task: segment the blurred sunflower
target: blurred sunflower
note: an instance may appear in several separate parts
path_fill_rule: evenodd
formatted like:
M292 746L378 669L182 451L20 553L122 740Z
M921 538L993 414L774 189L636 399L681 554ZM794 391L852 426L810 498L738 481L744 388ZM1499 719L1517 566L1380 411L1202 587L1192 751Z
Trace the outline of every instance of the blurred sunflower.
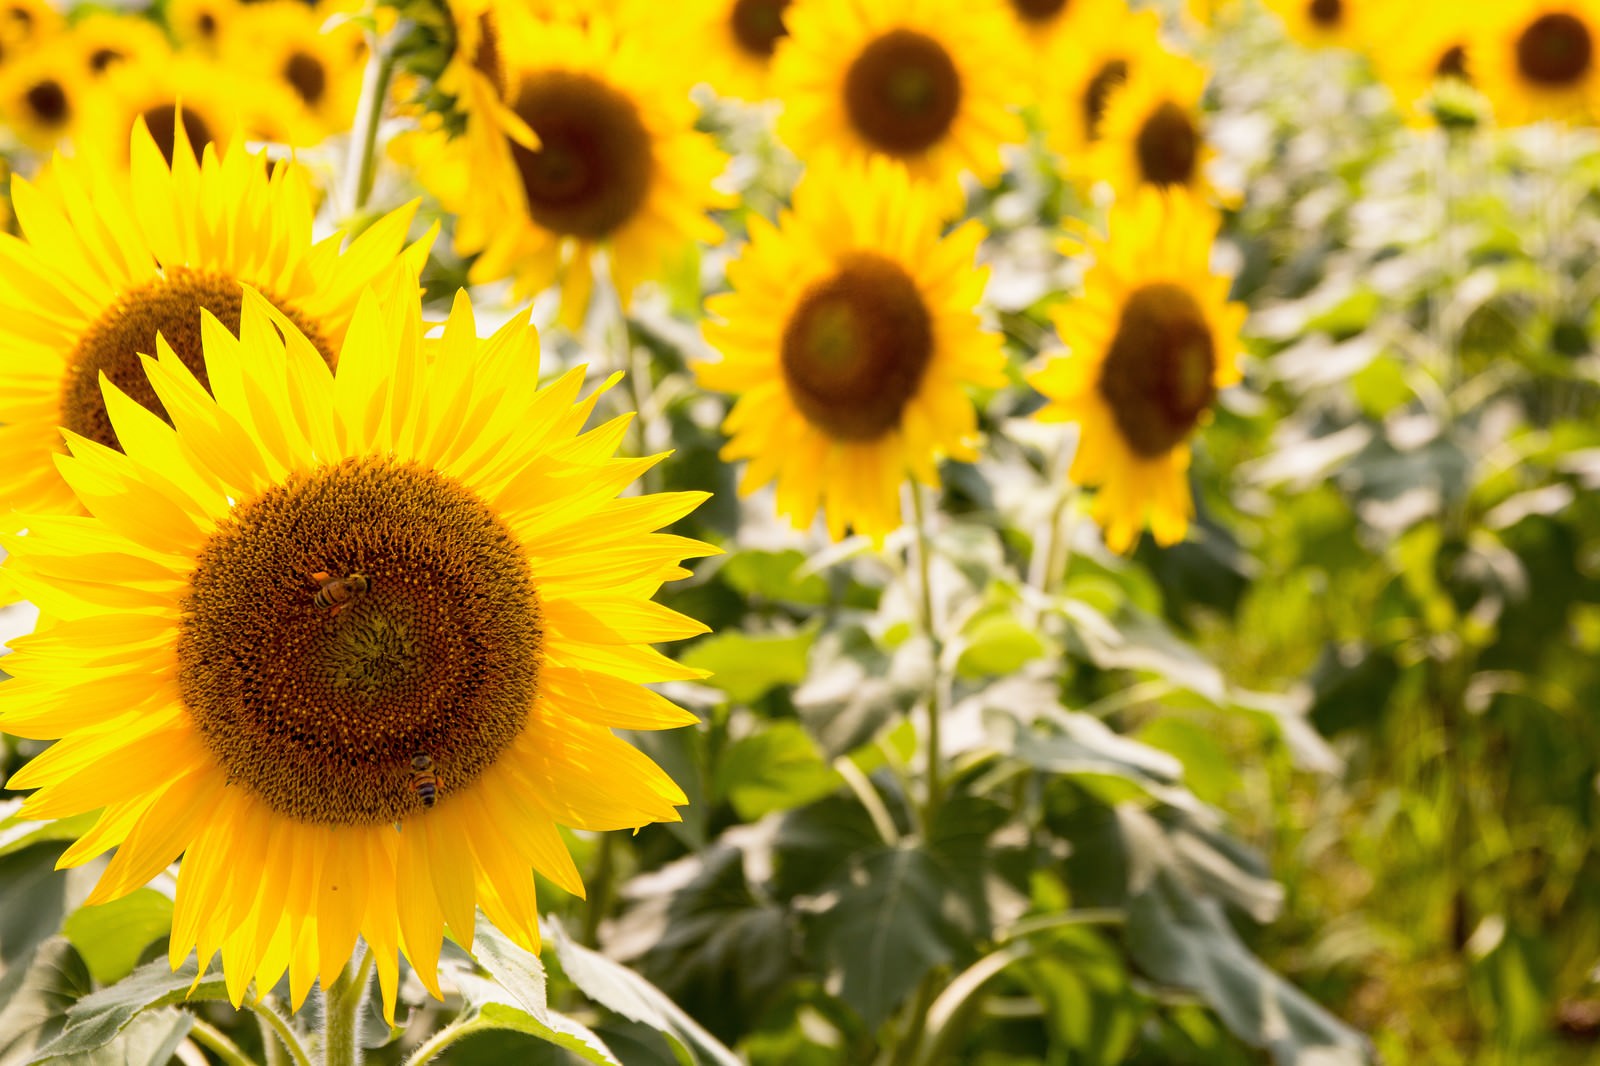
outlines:
M13 44L41 44L59 34L64 22L62 14L50 0L0 0L0 37Z
M1053 319L1067 353L1050 356L1028 379L1049 401L1037 416L1045 421L1076 421L1081 433L1070 475L1080 485L1099 486L1093 511L1112 550L1128 551L1147 521L1158 543L1171 544L1183 538L1192 509L1186 479L1192 434L1207 418L1218 390L1238 382L1238 334L1246 309L1227 300L1229 279L1211 274L1210 257L1218 222L1215 213L1191 195L1144 188L1112 208L1108 238L1092 240L1087 248L1094 261L1085 278L1083 297L1058 308Z
M506 95L468 110L465 135L451 140L443 131L417 133L397 149L449 211L460 214L454 242L459 253L478 256L470 272L474 283L512 277L516 295L529 295L559 281L563 321L571 328L581 324L593 287L593 254L604 248L614 283L625 303L640 283L662 272L696 244L716 242L721 231L705 212L726 200L711 187L726 161L709 136L694 130L694 106L644 38L620 33L596 12L582 22L517 19L506 9L494 20L495 66L504 71Z
M1314 47L1358 48L1365 42L1361 18L1375 6L1372 0L1264 0L1265 5L1280 17L1287 33L1302 44Z
M197 49L204 53L215 54L219 48L224 32L237 16L242 6L237 0L167 0L165 15L167 25L180 45Z
M750 221L750 244L727 271L733 291L709 299L706 338L723 359L695 368L704 387L740 394L722 428L732 437L721 453L727 461L750 459L739 484L743 494L776 480L777 508L799 528L809 527L821 507L834 540L851 528L880 541L900 524L900 489L907 476L936 487L938 457L975 458L976 415L964 389L970 385L997 387L1005 382L1000 337L981 328L977 309L988 273L973 263L984 230L975 220L940 238L941 194L882 156L840 163L827 157L814 161L776 227L757 216Z
M119 444L99 392L102 375L155 414L166 417L161 401L146 382L138 355L154 352L158 331L203 383L206 379L199 346L202 309L234 328L238 326L243 284L259 290L332 361L350 320L358 294L400 256L411 209L391 213L340 253L341 234L312 244L312 199L298 170L284 163L269 170L237 140L220 159L214 150L197 163L183 130L168 113L177 148L171 167L141 118L134 121L131 171L103 166L93 154L58 160L35 183L13 178L12 195L23 238L0 235L5 280L0 289L0 442L8 461L0 467L0 510L75 511L76 505L53 463L62 443L57 427L110 448Z
M74 21L69 32L71 45L85 73L91 78L100 78L122 63L151 64L165 61L171 53L166 37L156 25L141 17L96 11Z
M940 185L953 193L960 173L967 170L986 183L1002 170L1001 147L1023 139L1021 122L1011 108L1017 79L1004 12L990 3L973 4L966 0L883 0L868 5L851 0L802 0L784 14L789 36L775 56L772 89L784 103L778 122L778 135L804 160L825 149L856 156L883 155L903 163L915 179Z
M1203 137L1200 103L1207 77L1204 67L1178 55L1165 55L1140 65L1108 102L1100 126L1100 138L1088 149L1086 172L1109 182L1120 196L1141 185L1176 186L1204 194L1208 187L1203 168L1211 153Z
M1470 82L1467 59L1474 23L1479 19L1473 12L1450 0L1418 0L1408 5L1375 9L1369 17L1368 51L1377 75L1391 88L1403 117L1411 124L1431 124L1434 110L1427 106L1438 83L1449 80Z
M610 730L673 728L696 720L642 684L701 676L649 647L704 632L705 626L651 601L663 582L688 575L681 561L716 549L654 531L693 510L705 493L617 496L661 457L614 458L626 417L583 433L599 392L578 401L584 367L537 387L538 337L521 319L481 342L463 293L437 341L423 340L415 275L397 271L379 295L364 293L332 371L320 346L252 290L245 294L238 335L213 318L201 330L211 392L167 346L143 366L173 425L107 382L104 400L123 453L73 435L61 470L92 517L30 519L28 535L4 538L6 572L55 621L45 633L15 640L0 695L0 731L58 740L7 782L33 791L23 808L40 819L101 811L97 823L61 857L67 867L117 848L88 903L132 892L182 856L168 956L175 968L195 949L204 972L218 950L231 1002L288 976L293 1006L341 972L361 935L375 958L386 1017L393 1023L400 951L435 997L443 927L470 949L476 906L524 948L539 948L534 870L577 896L584 886L556 827L609 830L675 820L686 797L662 770Z
M687 17L680 11L662 14L661 22L679 22L693 39L684 42L704 59L705 69L694 72L722 95L749 101L761 101L772 97L770 82L773 60L779 45L789 35L784 16L792 0L695 0L693 14Z
M1479 15L1467 59L1473 81L1491 102L1497 122L1511 127L1548 119L1592 120L1600 109L1600 0L1508 0Z
M350 130L361 89L364 60L363 37L357 25L347 22L325 32L322 15L297 0L272 0L247 5L227 27L221 45L223 60L252 82L277 84L297 104L282 141L299 145L316 144L331 134Z
M40 152L48 152L55 148L81 118L89 90L88 78L72 61L71 50L56 41L42 47L30 48L14 61L0 68L0 121L26 146Z
M1083 173L1085 149L1098 138L1109 101L1134 72L1149 64L1160 63L1168 56L1160 42L1160 17L1154 10L1130 11L1124 0L1078 0L1083 6L1076 16L1076 32L1056 38L1044 59L1045 83L1041 112L1049 145L1063 157L1070 173Z

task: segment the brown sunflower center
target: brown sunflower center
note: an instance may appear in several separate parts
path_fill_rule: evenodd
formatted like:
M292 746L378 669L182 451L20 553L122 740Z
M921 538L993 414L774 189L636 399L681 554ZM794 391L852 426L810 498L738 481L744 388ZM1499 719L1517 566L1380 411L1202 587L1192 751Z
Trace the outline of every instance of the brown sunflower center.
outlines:
M939 142L948 132L956 116L961 98L961 78L949 53L937 40L916 31L897 29L878 37L865 47L850 66L845 79L845 106L856 132L875 147L890 154L907 155L918 153Z
M1129 71L1127 62L1122 59L1112 59L1102 65L1088 83L1082 101L1085 126L1089 140L1099 137L1099 128L1112 93L1126 82Z
M1517 40L1516 49L1519 70L1527 79L1541 85L1558 88L1567 86L1582 79L1589 70L1593 59L1594 44L1590 31L1582 20L1568 13L1558 12L1543 15L1527 26Z
M788 32L782 17L791 0L736 0L730 15L730 25L736 41L747 52L764 60L774 55L778 43Z
M155 143L169 164L173 161L177 140L177 125L180 113L183 129L195 154L199 156L205 146L214 140L214 135L207 123L194 111L186 107L178 109L172 103L146 109L141 115Z
M283 816L323 825L372 825L398 821L424 807L414 787L413 758L429 756L441 799L475 781L517 737L538 692L542 642L540 602L522 547L498 516L466 486L433 471L388 458L368 457L297 474L233 511L198 556L177 644L182 697L201 735L230 778Z
M87 60L92 71L101 74L114 63L127 59L124 53L112 47L102 47L93 51Z
M1184 440L1214 399L1216 358L1211 331L1197 302L1188 291L1172 283L1152 283L1134 290L1125 301L1118 326L1102 368L1098 385L1122 436L1134 452L1147 459L1162 456Z
M1012 5L1020 17L1029 21L1042 22L1053 19L1068 7L1068 0L1012 0Z
M1141 173L1145 181L1159 185L1186 185L1193 179L1199 157L1200 141L1198 130L1186 110L1169 99L1159 105L1145 120L1136 138L1135 147Z
M70 104L63 86L55 79L45 79L31 86L25 94L26 104L35 121L46 126L57 126L66 123L70 117Z
M1456 78L1464 81L1468 80L1466 48L1462 45L1458 44L1450 47L1442 53L1435 67L1434 73L1436 78Z
M555 233L593 240L609 236L637 213L648 195L654 164L651 137L634 104L625 95L589 75L550 70L523 82L514 105L515 112L538 136L540 147L534 151L512 141L511 148L533 221Z
M323 98L327 88L327 72L321 60L305 52L297 51L290 55L283 67L282 74L284 78L306 106L315 107Z
M849 441L876 440L899 423L905 405L917 391L933 353L932 321L917 285L901 266L873 253L856 253L845 260L836 274L811 286L802 296L784 328L781 345L781 362L791 400L806 418L833 438Z
M202 37L209 39L216 35L218 26L215 16L210 12L204 12L199 15L196 25Z
M208 311L237 336L240 322L243 291L238 281L228 276L179 268L160 280L122 294L81 337L69 360L60 400L61 426L111 448L121 449L104 404L98 378L101 374L139 404L165 419L167 415L144 370L139 354L156 355L158 333L202 384L209 387L201 341L201 310ZM314 324L286 303L268 296L308 337L331 367L334 360L331 347Z
M1343 5L1342 0L1312 0L1307 9L1307 13L1312 21L1322 27L1334 27L1339 23L1343 14Z

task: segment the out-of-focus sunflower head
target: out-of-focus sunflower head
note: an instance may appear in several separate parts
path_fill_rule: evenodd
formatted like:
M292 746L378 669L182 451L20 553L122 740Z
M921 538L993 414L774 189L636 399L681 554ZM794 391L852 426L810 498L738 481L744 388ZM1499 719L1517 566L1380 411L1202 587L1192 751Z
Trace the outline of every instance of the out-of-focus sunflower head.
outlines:
M669 9L661 6L641 12L646 32L663 42L669 54L692 57L679 65L688 82L709 84L719 95L754 102L772 98L770 79L775 54L789 32L784 18L793 0L693 0Z
M21 144L36 151L47 152L55 148L81 123L84 113L91 105L89 80L74 61L74 54L66 40L57 39L42 47L31 47L15 61L0 69L0 120Z
M254 85L273 85L279 90L272 112L260 114L279 129L253 132L281 134L267 138L293 144L311 144L350 128L360 93L365 50L360 29L351 22L336 20L330 24L323 15L296 0L274 0L246 6L224 30L220 47L225 64Z
M248 79L222 63L182 51L160 62L119 64L103 81L104 91L96 93L84 116L80 134L85 146L99 153L99 158L127 164L129 137L136 121L142 117L159 147L170 161L175 141L175 121L181 121L197 154L208 143L226 144L237 128L253 139L287 142L296 132L297 104L288 90L275 83ZM176 109L181 102L181 120Z
M48 0L0 0L0 39L11 45L34 44L45 42L58 35L63 25L64 20L59 10Z
M167 38L155 24L144 18L105 11L95 11L73 22L68 33L68 38L82 70L92 79L100 79L122 64L157 64L165 62L171 51Z
M1372 0L1264 0L1266 6L1280 17L1287 33L1300 43L1313 47L1359 48L1365 38L1366 17L1379 6Z
M1377 74L1392 91L1401 115L1412 126L1473 119L1473 94L1465 88L1473 82L1468 63L1468 50L1477 17L1470 8L1447 0L1419 0L1408 5L1375 8L1366 19L1366 50Z
M1209 188L1204 169L1212 153L1205 144L1200 103L1207 77L1205 68L1181 55L1167 54L1138 66L1125 85L1112 94L1100 124L1100 138L1090 146L1086 159L1089 174L1110 183L1120 196L1141 186L1180 187L1203 193Z
M789 35L774 59L774 89L783 102L778 134L803 159L825 148L856 157L884 155L904 165L913 177L959 194L958 176L967 171L986 183L1003 169L1002 146L1022 139L1022 125L1012 107L1016 91L1012 34L1003 12L991 5L958 0L885 0L869 5L847 0L808 0L794 5L784 16Z
M165 10L166 22L174 37L181 46L212 54L217 52L227 26L237 17L242 5L236 0L168 0Z
M1131 11L1124 0L1078 0L1084 7L1077 17L1078 34L1056 36L1044 60L1044 87L1040 111L1049 145L1062 156L1068 173L1083 175L1087 148L1100 137L1102 123L1111 99L1133 74L1148 65L1164 62L1168 54L1160 42L1160 18L1154 10Z
M1476 17L1474 35L1468 49L1467 66L1474 83L1490 101L1497 123L1514 126L1550 119L1593 123L1600 114L1600 0L1509 0Z

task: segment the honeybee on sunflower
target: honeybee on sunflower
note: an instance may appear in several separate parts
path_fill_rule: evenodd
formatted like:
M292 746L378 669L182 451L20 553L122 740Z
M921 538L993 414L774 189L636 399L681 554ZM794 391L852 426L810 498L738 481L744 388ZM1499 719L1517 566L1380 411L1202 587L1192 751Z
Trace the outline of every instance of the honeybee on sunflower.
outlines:
M727 161L709 136L694 129L694 108L676 75L664 70L648 39L594 11L582 20L540 19L507 5L493 7L463 78L480 86L475 98L465 97L466 132L453 139L443 130L421 132L403 140L396 150L458 220L454 241L459 254L476 256L470 275L474 283L510 278L518 298L560 284L562 322L573 328L581 324L592 292L597 254L603 250L615 288L626 304L640 284L663 273L698 243L714 243L722 232L707 211L729 201L712 186Z
M778 511L800 528L809 527L821 509L834 540L851 529L880 541L901 524L901 489L908 478L937 487L939 457L974 460L977 424L968 386L997 387L1005 382L999 336L983 327L977 311L988 272L973 263L984 229L974 220L941 237L939 190L912 180L901 165L880 157L846 160L825 157L814 161L776 225L755 217L750 224L750 243L727 271L733 291L709 299L706 339L722 360L695 367L702 386L738 395L723 427L731 438L721 453L726 461L748 460L739 485L745 495L775 480Z
M1230 279L1211 272L1210 257L1218 225L1216 212L1188 193L1144 188L1115 203L1105 237L1092 239L1085 250L1093 258L1081 297L1058 306L1053 318L1065 352L1049 354L1028 379L1049 401L1037 415L1041 420L1075 422L1080 436L1069 476L1078 484L1098 487L1092 510L1112 550L1128 551L1147 523L1158 544L1173 544L1184 536L1193 507L1186 480L1193 434L1208 420L1217 391L1240 381L1238 335L1246 309L1227 300Z
M1003 169L1002 147L1022 140L1023 127L1013 108L1017 77L1005 13L993 5L962 0L882 0L868 5L851 0L801 0L785 11L784 21L789 32L774 60L772 91L784 102L777 126L779 137L804 160L827 149L853 157L883 156L901 163L914 179L937 185L950 195L959 192L958 177L967 171L986 184Z
M1510 127L1550 119L1590 122L1600 113L1600 0L1506 0L1478 16L1466 59L1474 83L1490 102L1497 122Z

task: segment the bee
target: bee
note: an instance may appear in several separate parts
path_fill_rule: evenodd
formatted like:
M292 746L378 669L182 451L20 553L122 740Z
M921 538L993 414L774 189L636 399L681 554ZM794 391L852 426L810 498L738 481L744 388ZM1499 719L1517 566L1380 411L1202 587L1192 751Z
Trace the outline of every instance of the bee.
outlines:
M328 572L317 572L310 575L311 579L317 582L319 586L313 601L316 607L326 610L331 609L331 616L337 616L357 595L367 593L371 587L371 580L363 574L354 573L342 578L332 578Z
M433 770L433 761L427 753L418 753L411 759L412 773L410 785L421 801L424 808L431 808L435 805L437 798L438 779Z

